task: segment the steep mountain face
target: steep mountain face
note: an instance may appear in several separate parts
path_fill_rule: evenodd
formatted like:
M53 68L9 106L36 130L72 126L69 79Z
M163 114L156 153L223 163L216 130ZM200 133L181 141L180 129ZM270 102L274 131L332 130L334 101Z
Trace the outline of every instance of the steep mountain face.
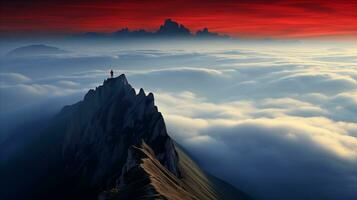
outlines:
M74 105L65 107L58 116L70 119L66 128L65 139L63 145L63 155L66 161L70 162L70 172L82 172L80 176L88 180L91 187L97 187L105 185L111 185L117 181L119 185L122 173L125 164L133 160L127 160L129 148L134 145L140 145L143 140L151 147L157 158L163 166L176 176L181 176L177 167L178 157L173 142L166 132L165 124L162 116L154 104L154 98L152 93L146 95L142 88L137 96L135 91L128 83L124 75L115 78L107 79L102 86L88 92L82 101Z
M150 92L147 96L142 88L137 95L123 74L122 76L105 80L103 84L94 90L90 90L85 96L83 100L73 105L64 107L59 114L55 117L46 130L38 134L37 138L33 139L28 146L18 158L13 160L5 172L11 176L4 179L8 182L16 182L12 187L15 192L4 195L10 199L98 199L102 200L121 199L169 199L173 200L190 199L250 199L247 195L220 180L203 172L175 143L167 133L163 117L154 103L154 96ZM27 171L19 170L14 166L24 166ZM18 183L17 177L21 177L22 181ZM15 188L20 189L21 193L16 192Z

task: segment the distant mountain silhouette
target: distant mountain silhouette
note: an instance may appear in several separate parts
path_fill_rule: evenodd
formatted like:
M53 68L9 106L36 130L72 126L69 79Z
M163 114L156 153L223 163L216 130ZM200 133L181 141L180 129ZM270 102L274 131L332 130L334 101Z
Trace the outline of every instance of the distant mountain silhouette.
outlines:
M35 45L30 45L17 48L12 50L5 55L13 57L34 56L49 55L57 54L60 54L67 53L67 51L57 48L58 47L49 46L41 44L37 44Z
M203 28L205 29L199 30L197 31L196 34L197 37L219 37L219 35L217 33L209 32L208 28Z
M164 36L175 36L188 37L192 36L192 35L189 29L188 29L183 25L171 20L172 19L166 19L164 23L157 32L157 34Z
M127 27L111 33L89 32L82 34L76 36L80 38L95 39L140 39L167 38L208 38L212 39L213 38L219 39L226 38L230 38L225 35L220 35L217 33L209 32L208 27L198 31L194 34L187 28L183 25L176 22L171 19L166 19L163 24L159 27L158 31L150 32L143 29L135 30L130 31Z
M123 28L123 29L117 31L112 34L113 37L125 37L123 38L132 37L149 37L153 36L154 33L145 31L144 29L137 30L131 31L127 28Z

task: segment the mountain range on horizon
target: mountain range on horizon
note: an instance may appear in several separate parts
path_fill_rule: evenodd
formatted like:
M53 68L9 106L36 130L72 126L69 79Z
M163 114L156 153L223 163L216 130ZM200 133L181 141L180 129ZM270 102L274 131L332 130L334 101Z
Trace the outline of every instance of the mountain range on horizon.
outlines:
M221 35L217 33L211 32L206 28L196 31L196 33L192 33L192 31L183 25L171 19L166 19L162 25L161 25L157 31L150 32L143 29L135 30L130 30L127 28L123 28L117 31L110 33L92 32L88 32L81 34L74 35L79 38L94 39L102 39L107 38L124 39L153 38L185 38L218 39L226 39L231 38L227 35Z
M66 106L52 119L46 124L46 128L26 139L23 149L16 154L1 163L3 173L2 182L7 184L1 186L0 199L97 199L101 200L130 199L158 199L179 200L183 199L206 200L225 199L230 200L251 199L247 194L227 183L203 171L177 143L168 135L163 117L154 102L154 97L152 93L146 94L141 88L138 95L128 82L124 74L114 78L110 78L104 81L103 85L88 91L83 100L72 105ZM6 145L10 147L12 142L10 138L1 148L6 149Z

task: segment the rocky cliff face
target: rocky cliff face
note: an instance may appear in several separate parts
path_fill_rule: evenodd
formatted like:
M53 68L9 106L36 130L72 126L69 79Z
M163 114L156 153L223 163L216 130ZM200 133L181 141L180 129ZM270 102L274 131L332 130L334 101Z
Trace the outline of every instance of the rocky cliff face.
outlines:
M111 78L104 81L103 85L91 90L85 95L84 100L73 105L65 107L58 116L68 118L62 152L69 172L75 172L77 177L88 182L91 187L98 187L103 189L114 184L123 185L122 179L123 174L132 166L137 165L136 160L132 159L128 150L133 146L140 146L143 141L151 147L158 161L173 174L179 178L180 172L178 168L178 157L173 142L167 133L163 117L154 104L154 97L152 93L146 95L143 89L137 94L127 81L124 75L115 78Z
M174 142L167 133L163 117L154 103L154 96L150 92L147 96L141 88L138 95L127 81L124 75L105 80L103 84L94 90L90 90L80 102L63 108L61 112L49 123L48 128L31 140L21 155L9 162L5 179L12 183L12 191L7 190L5 195L9 199L102 199L108 200L119 199L167 199L172 200L193 199L197 200L232 199L249 199L245 194L235 189L226 190L233 187L203 172ZM21 181L16 180L21 176ZM21 168L11 166L22 166Z

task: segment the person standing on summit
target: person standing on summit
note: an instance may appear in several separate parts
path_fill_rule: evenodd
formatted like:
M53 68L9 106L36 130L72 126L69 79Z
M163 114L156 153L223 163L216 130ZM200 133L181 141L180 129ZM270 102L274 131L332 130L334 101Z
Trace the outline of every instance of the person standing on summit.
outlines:
M112 69L110 72L111 79L112 78L113 78L114 73Z

